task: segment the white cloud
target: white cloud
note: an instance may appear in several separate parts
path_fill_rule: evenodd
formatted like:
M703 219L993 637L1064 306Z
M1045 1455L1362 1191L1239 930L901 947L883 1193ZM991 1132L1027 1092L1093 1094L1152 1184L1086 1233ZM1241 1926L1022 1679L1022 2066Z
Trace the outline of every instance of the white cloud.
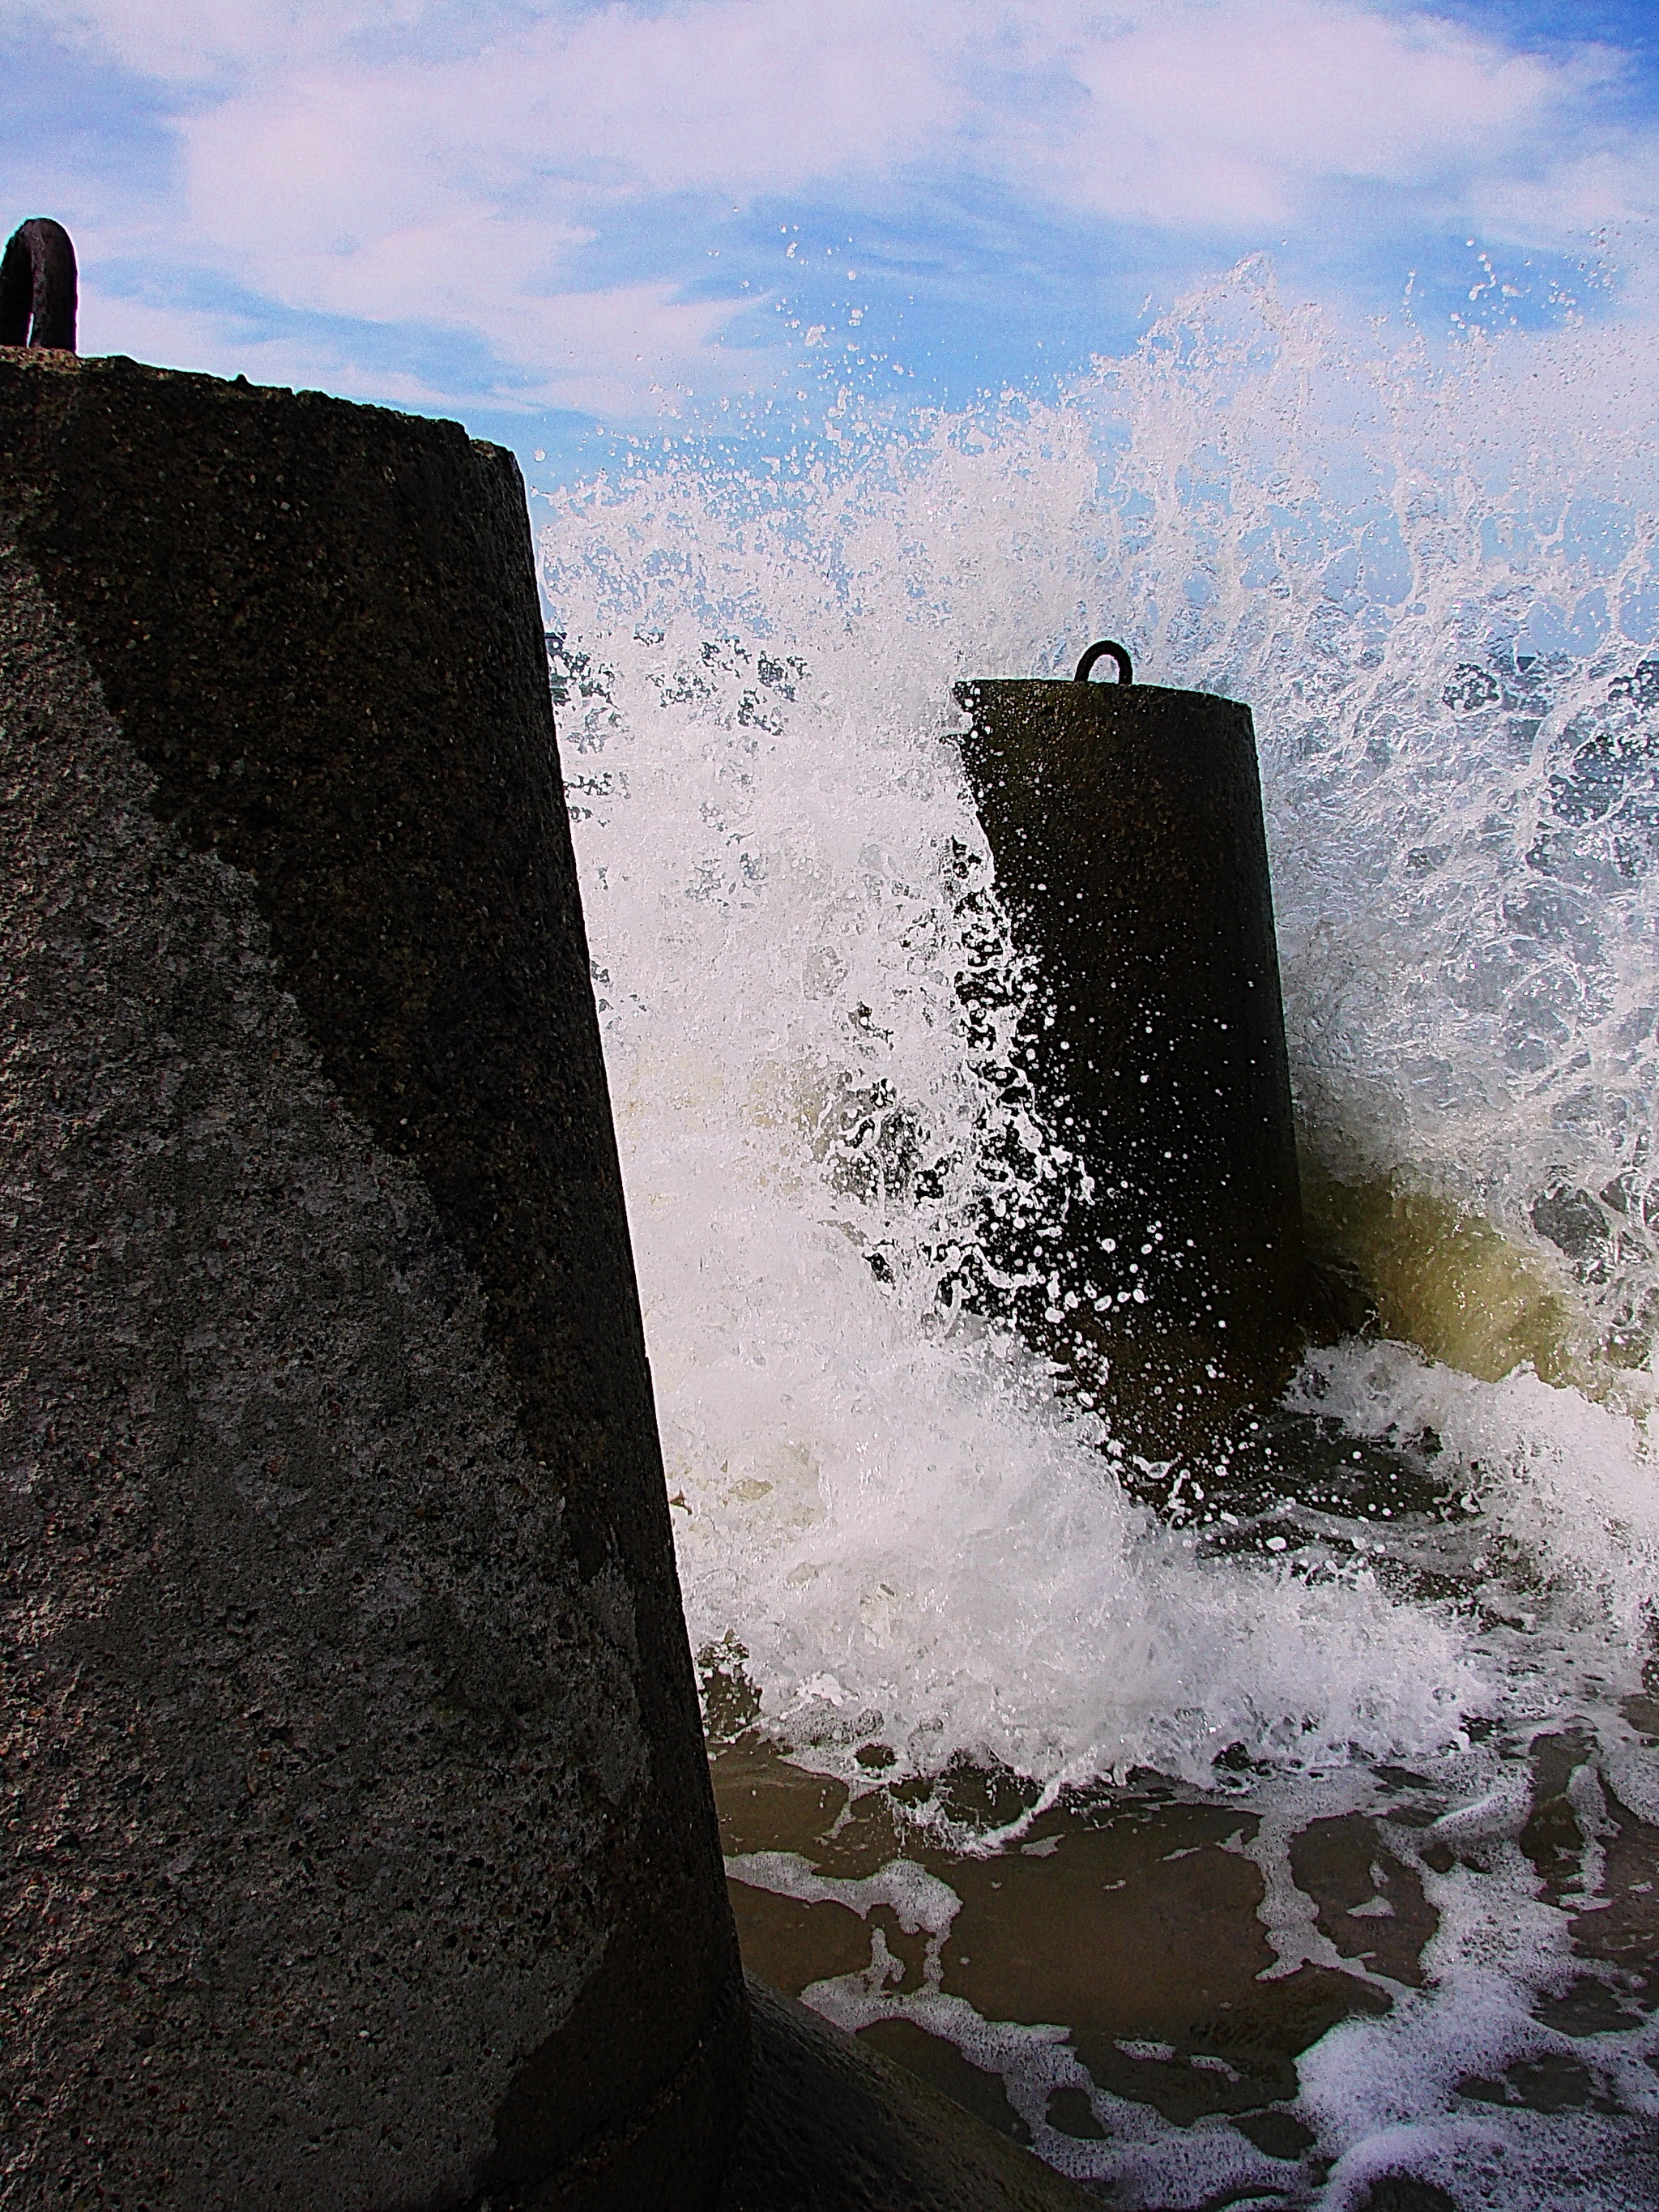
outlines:
M574 21L551 16L465 58L257 72L243 93L180 126L194 218L258 245L284 225L295 240L405 223L465 201L560 213L574 202L684 191L749 195L882 177L958 123L963 97L947 88L916 21L928 11L856 0L824 10L790 0L705 0L705 4L651 15L616 9Z
M665 6L479 5L462 12L422 0L31 0L36 16L183 90L177 114L177 198L157 226L158 249L299 310L446 327L482 341L534 389L635 393L647 413L650 385L764 380L759 357L711 351L733 306L679 300L640 227L650 202L680 194L716 208L811 191L863 201L902 221L916 187L946 195L963 185L1081 217L1254 242L1251 231L1317 228L1334 191L1371 219L1488 222L1512 240L1555 243L1579 226L1651 206L1652 147L1597 121L1618 58L1597 48L1547 58L1419 10L1342 0L678 0ZM594 242L659 281L596 289L580 258Z
M428 164L486 192L524 191L541 178L599 190L776 192L838 182L878 185L910 163L939 173L964 166L1136 220L1175 223L1285 215L1303 187L1334 176L1406 188L1472 175L1575 122L1617 64L1599 49L1550 61L1429 15L1338 0L1158 0L1106 12L1075 0L687 0L670 9L544 9L529 19L483 16L475 49L375 62L365 49L362 8L247 8L197 0L198 30L181 39L172 15L155 14L155 65L165 75L204 54L240 63L240 90L185 128L191 149L220 172L227 147L264 184L274 168L297 183L295 155L350 181L372 205ZM143 66L141 0L103 0L123 59ZM396 16L417 29L415 0Z
M232 317L210 311L159 307L112 295L93 284L82 286L78 334L82 350L88 355L121 354L178 368L227 376L242 374L253 383L325 390L337 395L422 409L455 405L456 395L421 378L355 357L350 348L305 340L249 337Z
M1074 41L1065 52L1070 80L1085 93L1042 167L1048 188L1076 204L1153 224L1272 222L1301 219L1325 185L1352 181L1454 199L1469 179L1512 160L1545 133L1571 122L1613 68L1607 54L1587 51L1564 63L1520 53L1429 15L1309 0L1224 0L1140 9L1110 34Z
M485 406L503 414L568 409L620 427L677 418L690 398L751 387L755 380L738 359L721 353L717 342L730 311L714 304L678 301L669 286L644 284L506 303L495 319L501 356L535 372L531 376L447 382L385 366L381 349L355 344L350 334L251 337L242 318L210 309L160 307L83 285L78 335L85 354L118 353L222 375L245 374L254 382L319 389L395 405L464 410Z
M539 360L546 374L532 395L548 404L582 409L613 423L647 415L677 416L682 399L750 387L757 380L738 357L722 356L714 343L733 313L727 303L679 301L667 285L634 285L527 303L512 335L518 358Z
M13 19L39 22L64 40L98 52L143 76L190 85L240 76L259 65L283 67L333 54L357 36L416 27L431 11L428 0L9 0Z
M1635 140L1582 152L1573 148L1533 174L1519 172L1478 179L1468 203L1472 220L1489 238L1569 251L1605 228L1648 218L1659 211L1659 164L1652 140Z

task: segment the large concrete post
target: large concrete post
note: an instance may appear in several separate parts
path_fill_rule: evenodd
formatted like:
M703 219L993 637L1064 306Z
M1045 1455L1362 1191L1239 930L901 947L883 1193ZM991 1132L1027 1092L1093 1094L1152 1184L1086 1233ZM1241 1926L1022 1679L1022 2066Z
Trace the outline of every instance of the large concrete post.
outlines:
M444 423L105 360L0 350L0 1118L3 1122L4 1948L6 2204L381 2212L463 2205L692 2208L708 2202L741 2094L746 2026L681 1610L549 699L521 488L512 459Z
M1242 1406L1281 1389L1306 1332L1308 1288L1268 868L1251 714L1237 702L1131 683L1122 648L1105 646L1087 655L1078 681L980 680L957 687L971 720L962 753L1018 947L1031 957L1039 990L1026 1042L1036 1090L1054 1128L1090 1177L1057 1246L1041 1233L1004 1255L1030 1281L1015 1305L1024 1331L1103 1394L1119 1433L1158 1453L1212 1438ZM1103 651L1118 654L1126 681L1087 682L1087 665Z

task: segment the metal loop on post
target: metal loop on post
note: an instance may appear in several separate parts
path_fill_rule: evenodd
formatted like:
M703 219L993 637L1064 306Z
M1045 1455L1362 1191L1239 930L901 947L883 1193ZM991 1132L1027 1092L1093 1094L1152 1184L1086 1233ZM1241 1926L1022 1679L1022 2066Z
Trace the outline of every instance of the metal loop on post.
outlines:
M1075 673L1075 681L1087 683L1095 665L1103 656L1110 656L1117 666L1119 684L1127 685L1133 683L1132 661L1127 649L1115 641L1103 641L1091 646L1079 660Z
M23 222L10 238L0 264L0 344L75 351L77 298L77 272L73 245L64 226L49 218L34 218Z

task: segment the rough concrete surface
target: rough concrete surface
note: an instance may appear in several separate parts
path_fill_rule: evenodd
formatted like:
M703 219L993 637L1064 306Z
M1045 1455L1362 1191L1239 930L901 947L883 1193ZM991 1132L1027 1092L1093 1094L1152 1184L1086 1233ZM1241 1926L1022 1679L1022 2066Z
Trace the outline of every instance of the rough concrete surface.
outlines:
M545 684L521 495L511 459L442 424L111 363L0 351L0 1542L3 1542L4 2128L0 2204L383 2212L457 2205L693 2206L706 2202L740 2095L747 2039L678 1591Z
M1026 1336L1111 1399L1115 1427L1159 1458L1221 1433L1243 1403L1268 1403L1282 1390L1307 1339L1310 1298L1266 839L1251 714L1239 702L1139 684L986 679L956 687L970 719L961 750L1018 948L1033 962L1042 992L1022 1035L1036 1098L1090 1178L1069 1204L1060 1250L1048 1247L1046 1215L1007 1232L1006 1272L1032 1278L1015 1298L1015 1316Z
M748 2117L717 2212L1085 2212L1099 2201L911 2075L793 2001L749 1978L756 2061Z

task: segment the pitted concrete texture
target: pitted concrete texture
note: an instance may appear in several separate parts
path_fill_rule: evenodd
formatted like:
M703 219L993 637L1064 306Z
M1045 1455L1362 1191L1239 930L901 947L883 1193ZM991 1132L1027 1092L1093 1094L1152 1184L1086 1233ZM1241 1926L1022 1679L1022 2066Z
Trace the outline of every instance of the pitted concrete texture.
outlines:
M247 445L305 447L297 401L114 364L37 362L0 356L0 1122L3 1127L0 1509L3 1516L3 2126L0 2203L179 2212L706 2203L739 2094L747 2037L678 1601L568 841L547 840L551 889L526 878L519 933L538 943L538 902L576 933L547 969L580 981L556 1022L539 978L479 950L472 979L444 975L417 868L332 853L265 791L235 815L237 793L285 766L282 697L261 711L217 672L214 627L243 625L254 580L269 617L294 619L280 577L167 578L167 537L215 532L214 463L251 539L271 489L226 475L216 414L265 402ZM483 815L509 855L560 810L544 677L529 651L520 728L468 705L467 637L441 569L395 557L471 489L512 524L517 471L453 429L316 401L404 513L355 517L360 560L383 539L404 626L377 644L450 696L448 730L410 728L409 690L383 697L385 753L447 749L453 820ZM493 1004L524 1016L526 1103L508 1135L472 1130L479 1103L433 1047L440 988L471 1001L474 1061L491 1067ZM536 1055L571 1125L541 1147L553 1177L585 1144L586 1165L544 1205L522 1183L468 1199L480 1149L537 1146ZM118 714L112 639L54 526L97 538L150 641ZM107 425L139 393L208 456L194 477L161 452L126 470ZM220 835L190 808L220 781L201 751L216 710L236 726ZM404 991L349 965L354 930L393 949ZM352 761L331 795L374 816L375 767ZM312 639L319 688L350 661L346 629ZM477 582L535 605L522 514L519 567ZM173 748L170 796L148 755ZM99 525L131 506L133 540Z
M423 1188L343 1109L277 981L248 885L219 860L188 854L147 814L143 779L37 592L13 566L3 599L7 803L0 813L5 954L6 1514L19 1705L6 1746L15 1917L0 1966L13 2014L14 2189L167 2204L386 2203L460 2193L484 2155L514 2061L564 2014L603 1948L589 1870L606 1829L590 1796L621 1807L646 1784L649 1763L632 1686L632 1606L613 1569L585 1589L482 1329L479 1291L441 1237Z

